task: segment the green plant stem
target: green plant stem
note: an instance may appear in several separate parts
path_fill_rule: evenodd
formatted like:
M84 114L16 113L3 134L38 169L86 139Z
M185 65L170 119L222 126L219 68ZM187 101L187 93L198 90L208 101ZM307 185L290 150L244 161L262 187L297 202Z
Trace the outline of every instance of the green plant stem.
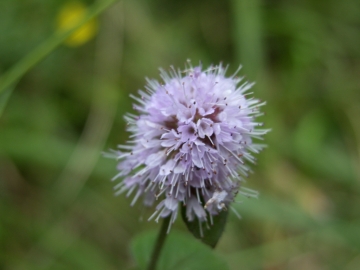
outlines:
M156 241L150 260L147 270L154 270L156 269L156 265L162 250L167 234L167 232L171 217L171 215L167 216L169 217L164 218L162 225L157 238Z

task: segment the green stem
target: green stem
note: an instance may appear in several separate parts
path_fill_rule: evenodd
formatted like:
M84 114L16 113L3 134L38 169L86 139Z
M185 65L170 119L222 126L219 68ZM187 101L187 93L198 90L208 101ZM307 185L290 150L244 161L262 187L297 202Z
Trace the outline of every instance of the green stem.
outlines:
M156 265L158 260L164 243L167 235L167 232L171 217L171 215L167 216L169 217L164 218L162 225L155 244L150 260L147 270L154 270L156 269Z

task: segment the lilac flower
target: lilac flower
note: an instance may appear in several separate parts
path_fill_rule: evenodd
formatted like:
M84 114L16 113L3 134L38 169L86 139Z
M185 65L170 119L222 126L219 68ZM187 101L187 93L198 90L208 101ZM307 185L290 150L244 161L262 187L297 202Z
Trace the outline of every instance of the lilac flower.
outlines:
M130 96L137 101L133 108L139 112L139 116L131 114L124 116L128 123L128 131L132 133L127 145L119 145L119 151L115 151L115 156L120 162L117 167L120 172L112 179L124 178L121 182L115 186L116 194L127 192L127 196L135 193L131 206L142 196L145 205L150 206L157 200L156 210L149 220L153 218L158 219L171 215L171 224L176 218L180 203L186 207L186 216L189 221L196 219L203 222L220 212L227 209L238 192L248 196L255 196L256 192L240 187L250 170L246 163L254 163L255 159L252 154L260 151L264 146L253 142L253 138L260 139L268 130L257 128L263 124L254 121L255 117L260 115L259 107L266 103L249 97L246 92L254 85L246 82L239 85L242 79L234 76L225 77L226 68L221 65L204 70L200 66L193 68L189 63L188 69L182 72L173 68L169 74L161 70L162 84L154 80L148 80L147 91L139 91L140 97Z

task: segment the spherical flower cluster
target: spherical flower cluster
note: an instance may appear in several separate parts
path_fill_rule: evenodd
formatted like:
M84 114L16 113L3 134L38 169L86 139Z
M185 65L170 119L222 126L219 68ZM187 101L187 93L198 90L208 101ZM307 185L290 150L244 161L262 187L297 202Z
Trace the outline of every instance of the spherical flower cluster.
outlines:
M257 128L263 125L254 120L260 113L258 108L266 103L248 97L248 91L253 85L246 82L239 85L242 79L235 76L225 77L226 68L221 65L204 70L200 66L193 68L190 64L184 72L173 68L167 73L161 70L162 84L154 80L148 80L147 91L139 90L139 97L130 95L137 102L133 107L140 115L128 114L125 118L128 123L128 131L132 133L127 145L119 145L119 150L114 152L116 157L120 162L117 167L120 172L112 179L123 179L115 188L117 195L126 191L128 196L135 192L131 206L142 196L145 205L150 206L157 200L156 212L148 219L171 216L171 223L175 221L180 204L186 207L186 217L190 222L196 218L202 222L228 208L238 192L251 196L251 190L240 188L244 176L248 176L249 170L247 162L255 163L254 153L258 153L264 146L253 143L253 138L260 139L268 130Z

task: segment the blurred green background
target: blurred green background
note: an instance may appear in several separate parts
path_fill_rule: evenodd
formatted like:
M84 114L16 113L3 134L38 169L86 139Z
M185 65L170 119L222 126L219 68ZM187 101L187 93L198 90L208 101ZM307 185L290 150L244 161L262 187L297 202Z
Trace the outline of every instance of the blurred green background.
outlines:
M126 196L114 197L110 179L116 174L115 161L103 158L100 153L126 141L124 113L132 110L129 95L144 87L145 77L158 78L158 66L167 69L170 65L182 68L189 57L194 65L201 61L206 66L219 63L230 64L229 74L242 64L241 75L256 83L254 90L256 97L267 101L261 121L273 131L266 136L267 149L258 156L259 161L246 186L260 191L259 200L239 198L244 203L234 205L243 217L240 221L231 213L225 232L215 252L227 262L230 269L359 269L360 261L360 2L356 0L316 0L296 1L276 0L176 1L154 0L119 1L105 9L92 23L85 34L43 54L48 56L37 65L29 64L30 70L23 77L17 76L12 84L0 93L0 269L127 269L136 266L129 249L130 241L141 232L159 228L158 223L146 221L153 210L144 210L139 203L131 208ZM81 7L68 4L73 1L21 0L0 0L0 75L6 75L16 64L59 30L65 18L81 15L81 10L98 3L84 0ZM179 216L173 230L187 231Z

